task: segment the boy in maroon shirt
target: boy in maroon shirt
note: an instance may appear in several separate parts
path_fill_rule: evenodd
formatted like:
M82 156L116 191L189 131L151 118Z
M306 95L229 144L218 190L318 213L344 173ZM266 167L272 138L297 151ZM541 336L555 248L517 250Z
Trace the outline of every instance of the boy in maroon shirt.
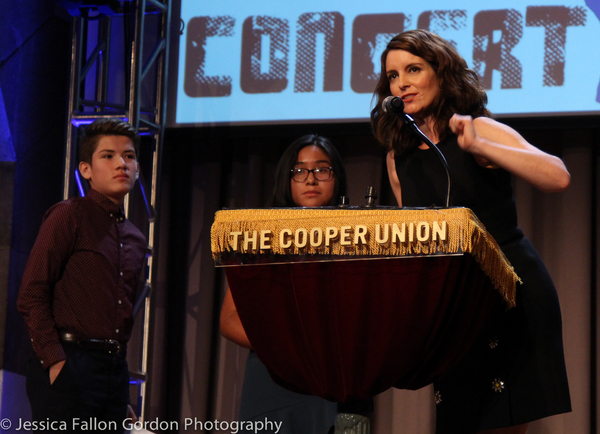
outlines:
M138 177L139 165L137 161L139 137L131 125L119 119L100 119L88 126L81 141L79 171L90 183L91 188L85 197L66 200L55 205L46 213L23 276L17 304L25 319L36 358L29 364L27 374L27 391L34 421L44 422L47 430L123 432L126 417L135 418L129 404L129 376L126 358L126 346L133 325L133 307L147 250L147 244L143 235L123 214L123 200L133 187Z

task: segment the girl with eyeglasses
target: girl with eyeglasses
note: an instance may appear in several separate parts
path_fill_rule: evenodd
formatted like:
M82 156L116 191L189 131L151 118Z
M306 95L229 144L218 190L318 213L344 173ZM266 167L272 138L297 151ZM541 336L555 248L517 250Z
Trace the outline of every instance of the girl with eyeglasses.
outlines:
M299 138L288 147L280 159L275 172L275 184L271 203L273 207L318 207L335 205L339 197L346 194L346 172L340 155L328 139L317 135L306 135ZM265 367L252 350L247 359L239 417L240 421L263 420L282 422L279 434L326 434L334 424L337 411L336 404L318 397L294 393L276 384L270 377ZM242 325L229 288L228 287L221 312L220 327L223 336L241 346L253 350L251 344Z

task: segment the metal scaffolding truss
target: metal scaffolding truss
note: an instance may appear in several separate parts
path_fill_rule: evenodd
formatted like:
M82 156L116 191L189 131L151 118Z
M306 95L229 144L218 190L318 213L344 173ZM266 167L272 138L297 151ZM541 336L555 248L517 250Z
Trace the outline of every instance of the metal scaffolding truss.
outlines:
M160 157L165 125L167 63L169 46L170 0L137 0L120 2L99 0L96 8L86 3L86 7L73 15L71 59L70 88L66 137L64 184L63 194L64 198L85 194L86 186L77 171L78 160L76 156L79 127L100 118L115 117L128 120L140 134L140 178L136 188L125 198L125 211L128 218L146 235L149 246L144 290L134 308L136 326L128 352L132 382L138 393L137 411L142 420L147 406L147 389L149 366L151 314L151 291L157 266L154 256L158 240L155 213L160 170Z

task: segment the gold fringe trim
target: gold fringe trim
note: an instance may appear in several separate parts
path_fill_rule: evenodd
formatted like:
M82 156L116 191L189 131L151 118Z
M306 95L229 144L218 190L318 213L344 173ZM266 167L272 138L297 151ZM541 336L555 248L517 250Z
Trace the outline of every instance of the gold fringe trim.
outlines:
M277 209L250 209L217 211L211 231L211 239L213 258L218 261L222 253L254 254L364 256L384 257L468 253L474 257L506 302L509 308L515 305L516 284L521 281L493 238L471 210L466 208L423 209L331 209L306 208L281 208ZM329 227L335 227L340 231L343 226L350 226L351 245L341 245L339 236L328 245L313 246L309 243L300 249L293 241L289 248L281 248L279 234L286 229L290 230L293 237L297 229L305 229L309 233L314 227L324 231ZM404 223L406 236L412 222L414 228L428 226L431 233L434 224L440 225L446 222L446 240L431 236L423 241L419 241L415 234L414 241L380 243L376 241L377 224L382 230L388 223L390 238L394 222L400 228ZM268 249L244 249L244 237L246 232L252 237L255 230L258 238L264 229L271 232ZM366 243L354 243L354 230L358 224L366 227ZM242 233L234 241L234 232Z

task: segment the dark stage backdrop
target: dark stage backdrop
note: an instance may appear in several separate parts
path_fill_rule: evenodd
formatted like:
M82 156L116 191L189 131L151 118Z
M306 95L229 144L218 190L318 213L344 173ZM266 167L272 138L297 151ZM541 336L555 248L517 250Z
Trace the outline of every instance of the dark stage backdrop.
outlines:
M380 204L393 204L386 177L383 151L373 142L368 124L330 124L316 125L226 127L168 130L165 142L159 221L159 276L154 291L155 320L152 326L153 353L149 385L150 411L146 418L182 421L186 419L236 421L246 352L218 336L218 316L225 284L221 270L215 270L210 253L210 228L215 212L223 207L260 207L266 205L272 186L272 172L282 150L297 137L310 131L330 137L341 150L349 172L351 204L360 205L367 185L380 189ZM6 326L3 345L1 416L26 415L23 374L32 349L15 301L22 271L45 210L62 197L64 135L68 89L70 24L56 15L53 2L16 1L0 15L0 86L6 123L2 122L3 152L12 147L12 152L2 153L9 179L0 183L3 213L12 214L12 223L3 221L0 248L11 264L2 263L0 319ZM600 128L599 117L561 119L522 119L513 123L532 143L563 157L572 175L572 186L562 194L541 194L520 181L515 184L521 225L541 253L557 285L563 310L565 346L574 412L533 424L529 434L596 433L595 417L599 413L596 375L598 368L597 330L598 258L598 187ZM431 391L425 390L415 392L389 391L376 398L376 430L393 434L433 432Z
M16 298L24 266L38 231L42 216L49 207L61 199L62 191L64 137L68 90L70 49L70 23L56 15L54 2L42 2L35 0L4 3L0 15L0 174L0 219L0 321L0 418L9 417L15 423L18 417L28 418L29 410L24 389L24 374L28 359L33 354L24 323L16 308Z
M182 428L185 419L236 421L247 351L219 337L218 317L226 283L222 271L214 268L210 250L210 228L216 211L224 207L242 208L261 207L267 205L273 184L273 170L284 148L302 134L317 133L331 138L342 154L348 171L350 201L353 206L363 204L366 186L373 186L380 191L379 205L396 205L388 186L383 151L372 138L368 124L345 124L168 129L164 149L161 218L161 268L157 290L157 313L154 328L154 366L151 384L151 419L180 420ZM544 119L515 120L510 122L534 144L563 158L572 175L572 183L568 191L557 194L542 194L517 179L515 186L521 225L541 254L555 280L562 304L566 355L574 412L531 424L530 433L566 434L571 432L590 433L595 431L597 355L597 277L598 180L600 135L595 118L548 121ZM375 429L391 433L434 433L434 406L431 390L426 388L416 392L389 390L376 398Z

